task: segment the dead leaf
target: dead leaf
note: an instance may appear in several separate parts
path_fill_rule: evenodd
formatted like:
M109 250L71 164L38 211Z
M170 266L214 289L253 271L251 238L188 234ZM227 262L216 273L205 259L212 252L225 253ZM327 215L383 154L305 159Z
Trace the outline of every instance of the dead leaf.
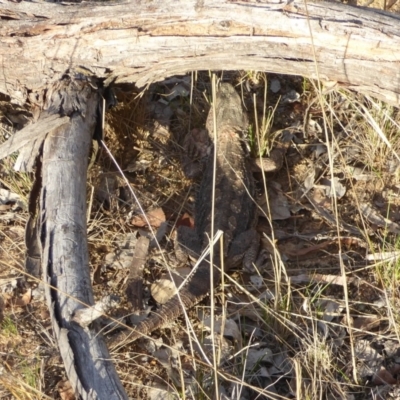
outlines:
M170 400L179 399L176 393L170 391L172 390L167 390L169 386L165 385L162 385L157 383L153 383L152 386L147 386L147 396L149 400Z
M155 235L150 242L149 247L150 248L152 248L157 247L157 243L161 242L161 241L167 233L169 226L167 221L165 221L161 223L161 224L157 229L157 230L155 233Z
M114 196L115 196L118 185L118 177L113 173L103 173L99 178L99 183L95 190L95 196L97 200L101 203L105 203L108 205L110 205Z
M250 348L248 351L247 356L245 362L245 368L247 371L254 370L257 366L258 368L260 363L268 363L272 364L273 360L273 353L270 349L265 347L266 348L260 348L258 349L254 348Z
M237 324L233 319L228 319L224 321L221 317L218 319L214 320L214 333L220 334L223 328L223 336L225 337L234 339L236 341L240 340L241 334ZM202 321L203 326L211 330L211 316L206 316Z
M383 359L382 355L379 354L375 349L371 347L371 343L369 340L361 339L362 340L357 340L355 344L355 354L358 359L363 361L374 362L379 361L380 363Z
M59 381L57 384L57 388L60 396L62 400L74 400L76 399L74 391L69 380L65 380L67 381Z
M271 220L284 220L290 218L291 214L289 207L289 203L285 195L283 195L280 184L276 182L270 181L268 187L268 203L265 198L266 197L262 197L259 202L259 205L267 216L271 216Z
M183 83L179 84L178 84L168 91L164 98L165 98L170 102L176 97L180 96L181 97L188 97L190 93L186 84L181 84Z
M274 93L276 93L280 91L281 89L281 85L280 81L276 78L273 78L271 81L269 89Z
M397 376L399 374L400 370L400 365L396 363L393 364L387 368L390 373L394 376Z
M105 314L109 313L113 309L120 305L120 299L118 296L110 294L105 296L95 303L92 307L82 308L76 311L71 320L82 326L80 327L86 328L95 320Z
M378 227L387 229L388 231L396 234L400 233L400 226L396 223L395 223L384 217L376 210L367 203L360 204L360 209L363 215L369 222Z
M358 317L354 319L353 324L352 324L354 328L359 329L365 331L369 331L374 328L380 325L381 319L380 317L376 316L369 316L365 317ZM365 335L365 332L359 332L364 335ZM354 333L357 334L357 332Z
M390 385L398 383L397 382L397 381L390 372L383 368L380 371L373 376L372 383L375 385L385 385L390 384Z
M319 206L329 210L331 209L331 199L329 199L326 195L324 190L320 187L316 187L313 191L311 196L315 203Z
M342 311L343 307L341 304L336 301L331 300L327 299L329 300L322 300L317 302L319 310L323 311L323 317L322 315L323 320L327 322L331 322L334 318L340 316Z
M233 347L230 342L226 338L216 334L212 333L205 337L202 343L202 349L210 360L213 360L215 354L218 358L218 363L224 363L232 357Z
M147 221L143 214L138 215L134 216L131 222L134 226L140 227L144 227L148 225L148 222L152 227L156 228L160 227L162 223L166 221L166 219L165 214L161 207L149 211L146 215L147 219Z
M152 353L152 356L156 358L164 367L170 379L175 382L180 382L182 371L191 373L192 372L190 367L184 359L181 359L181 356L183 348L182 342L178 340L171 346L167 348L164 347L160 347ZM165 399L169 397L153 397L156 399ZM185 364L185 369L183 369L183 364Z
M357 181L367 181L371 179L372 175L371 173L364 168L354 167L349 165L345 167L345 172L346 170L347 177L354 179ZM397 160L395 164L398 164Z
M176 227L182 226L186 226L190 228L194 228L194 219L188 213L184 213L182 217L179 219L178 220L176 224Z
M335 192L336 197L340 199L340 198L344 196L346 192L346 190L345 186L341 184L339 178L337 177L333 177L333 180L325 178L321 179L321 184L324 189L325 193L327 197L332 198L334 195Z
M127 234L120 237L116 244L118 250L117 253L110 253L106 254L103 265L107 267L118 269L127 269L131 266L138 238L137 232L132 232Z
M17 209L25 209L26 205L19 195L12 192L6 189L0 188L0 204L3 205L12 205L12 210L14 211Z
M312 169L311 171L305 179L303 185L303 194L305 194L309 192L314 186L316 172L315 169Z
M23 296L17 299L13 302L13 305L17 307L24 307L31 302L32 296L32 290L30 289L28 289Z

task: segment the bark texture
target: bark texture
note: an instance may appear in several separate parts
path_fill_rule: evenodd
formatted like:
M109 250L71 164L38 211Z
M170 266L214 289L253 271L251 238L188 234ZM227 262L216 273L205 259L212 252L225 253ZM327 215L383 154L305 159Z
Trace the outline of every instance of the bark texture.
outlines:
M127 398L115 370L102 335L97 328L96 323L92 323L89 328L79 326L73 319L76 312L94 304L89 271L86 220L86 172L99 99L99 92L93 88L93 84L79 74L66 75L56 86L43 119L46 122L48 113L59 114L64 123L51 131L44 142L42 160L37 163L36 179L41 183L34 186L40 191L33 190L30 201L30 210L37 202L40 211L30 215L36 221L27 225L27 232L31 228L28 245L40 249L34 253L40 257L47 302L51 315L53 328L70 382L83 399L95 399L116 400ZM65 124L65 118L70 120Z
M60 77L70 67L79 67L111 83L134 82L139 88L169 76L195 70L258 70L300 75L334 81L353 89L378 97L396 105L399 101L400 87L399 63L400 59L400 17L380 11L353 7L334 2L306 2L299 0L288 2L251 0L247 1L213 0L165 0L161 2L127 1L114 1L73 5L25 2L17 3L0 0L0 62L2 71L0 75L0 101L12 101L16 106L24 107L28 99L33 106L40 103L49 84Z

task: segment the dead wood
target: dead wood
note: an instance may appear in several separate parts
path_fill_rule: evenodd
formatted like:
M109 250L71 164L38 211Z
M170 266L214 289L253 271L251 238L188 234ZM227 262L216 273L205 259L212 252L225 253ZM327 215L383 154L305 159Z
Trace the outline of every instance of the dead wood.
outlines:
M5 108L4 101L23 108L28 100L31 105L40 107L49 84L60 77L70 67L79 67L109 83L133 82L142 87L166 77L195 70L256 70L299 75L337 82L342 85L380 98L392 104L398 105L400 89L399 83L400 33L399 16L375 10L351 7L335 2L304 2L299 0L290 2L264 1L167 0L155 3L142 1L87 3L75 5L26 2L17 3L0 0L0 60L2 72L0 76L0 109Z
M27 229L31 229L28 246L38 246L40 250L42 273L48 306L50 310L53 328L69 379L76 390L84 399L123 399L127 398L115 370L102 335L94 322L88 327L81 327L74 319L78 311L94 304L89 268L86 227L86 172L99 99L99 95L93 84L79 74L65 76L57 85L49 102L48 112L54 112L69 119L69 123L59 126L50 133L44 142L42 160L37 166L40 191L35 199L35 190L30 200L32 206L39 202L39 212L31 214L31 218L36 216L35 224L28 225Z

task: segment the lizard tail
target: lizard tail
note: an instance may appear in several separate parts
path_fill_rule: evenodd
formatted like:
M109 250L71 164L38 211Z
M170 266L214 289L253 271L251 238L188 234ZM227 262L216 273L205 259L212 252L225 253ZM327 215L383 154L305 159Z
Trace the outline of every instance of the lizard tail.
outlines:
M173 296L167 303L163 305L160 311L152 313L150 317L144 320L130 330L125 330L115 335L108 341L108 345L112 348L118 345L130 343L143 336L147 336L153 331L178 318L182 313L182 307L189 309L202 300L206 296L209 291L210 273L209 263L206 266L200 265L189 283L180 291L178 295ZM214 281L219 282L219 273L214 273Z

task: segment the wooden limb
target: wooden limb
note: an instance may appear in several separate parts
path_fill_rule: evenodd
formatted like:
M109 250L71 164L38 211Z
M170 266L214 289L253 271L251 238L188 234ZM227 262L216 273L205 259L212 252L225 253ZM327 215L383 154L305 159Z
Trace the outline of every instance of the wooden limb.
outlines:
M29 147L34 140L42 141L47 133L52 131L57 128L66 124L69 122L69 117L66 116L62 117L56 113L52 115L48 115L42 118L36 123L27 126L13 135L12 137L0 146L0 159L4 158L28 145Z
M333 82L377 97L395 105L399 105L400 16L375 10L349 6L336 2L294 0L290 1L220 0L168 0L152 3L136 0L129 1L89 2L73 5L38 2L12 2L0 0L0 92L22 107L29 98L30 104L38 104L48 83L60 78L67 68L77 67L105 80L105 84L129 82L141 87L170 76L196 70L254 70L299 75Z
M54 331L68 376L73 386L83 399L103 399L107 400L128 399L112 363L102 335L96 327L95 322L85 329L72 320L76 312L94 304L89 271L86 223L86 175L90 147L99 98L98 94L88 82L70 77L62 81L52 104L54 111L62 109L69 116L70 122L49 135L44 142L42 161L42 187L40 195L40 210L38 219L42 256L43 279L46 284L46 298L50 311ZM82 103L80 109L74 106Z

